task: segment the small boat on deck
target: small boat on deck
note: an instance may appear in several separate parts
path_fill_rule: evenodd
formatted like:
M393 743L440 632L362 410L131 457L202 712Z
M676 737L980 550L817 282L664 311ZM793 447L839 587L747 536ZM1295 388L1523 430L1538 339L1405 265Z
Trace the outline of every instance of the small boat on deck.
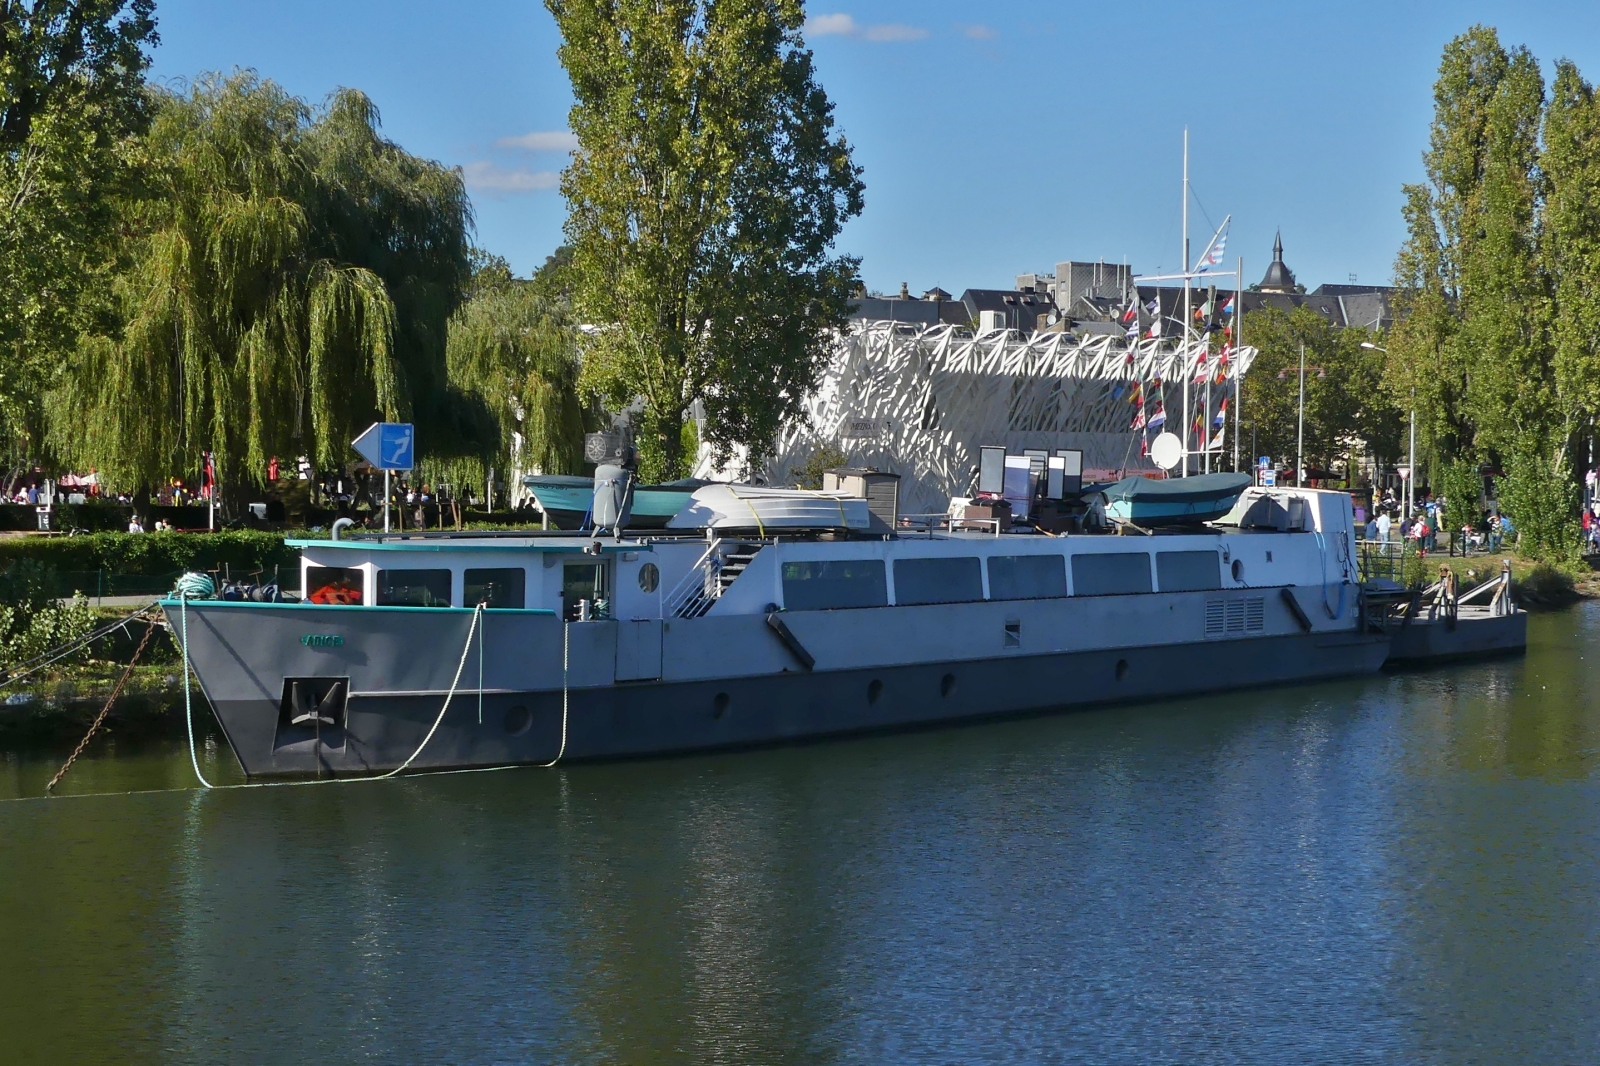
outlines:
M1107 516L1114 520L1142 527L1156 527L1204 523L1217 520L1228 514L1252 480L1249 475L1238 473L1217 473L1162 480L1155 480L1141 476L1127 477L1101 490Z
M593 478L567 475L532 475L523 478L523 484L533 496L537 509L547 517L551 526L561 530L576 530L583 528L593 500L595 483ZM629 529L662 529L683 508L695 491L711 482L695 479L683 480L653 485L634 486Z

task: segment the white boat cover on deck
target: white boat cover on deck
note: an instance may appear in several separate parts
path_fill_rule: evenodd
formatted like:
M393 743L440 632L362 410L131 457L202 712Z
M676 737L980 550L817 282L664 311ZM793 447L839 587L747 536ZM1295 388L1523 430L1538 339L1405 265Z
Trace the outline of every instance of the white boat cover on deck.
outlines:
M755 529L759 532L775 529L868 529L871 519L866 499L836 493L730 484L715 484L696 489L688 503L666 524L669 529Z

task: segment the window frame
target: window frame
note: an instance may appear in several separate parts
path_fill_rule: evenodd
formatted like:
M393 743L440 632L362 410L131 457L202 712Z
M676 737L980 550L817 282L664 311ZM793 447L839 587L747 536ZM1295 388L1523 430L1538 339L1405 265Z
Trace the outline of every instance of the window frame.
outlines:
M374 575L374 605L383 607L438 608L454 606L455 580L454 572L449 567L404 567L388 569L377 569ZM429 603L385 602L385 574L413 574L444 574L448 580L446 597L441 602ZM431 590L424 583L422 587L431 594Z
M898 606L921 606L984 601L984 579L982 558L977 556L937 555L899 558L893 559L894 589L894 603ZM966 595L967 589L958 595L929 599L906 600L902 595L902 565L907 566L907 575L913 583L924 582L925 578L915 577L910 572L921 566L936 566L940 564L962 564L971 563L971 574L959 577L963 581L970 579L975 581L974 595Z
M514 566L500 567L463 567L461 578L462 595L461 600L462 606L472 608L477 606L477 602L469 602L468 589L471 582L470 575L488 573L515 573L520 575L516 588L518 602L513 605L486 605L486 610L526 610L528 580L526 567ZM480 582L480 584L489 584L489 582Z

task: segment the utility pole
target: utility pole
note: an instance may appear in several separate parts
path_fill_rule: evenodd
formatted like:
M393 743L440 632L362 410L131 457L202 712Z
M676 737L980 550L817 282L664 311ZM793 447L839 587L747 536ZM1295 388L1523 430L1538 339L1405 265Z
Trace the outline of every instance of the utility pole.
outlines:
M1303 487L1303 476L1304 472L1303 459L1304 399L1305 369L1305 351L1303 341L1300 345L1299 378L1299 407L1297 437L1297 454L1296 487Z
M1240 472L1239 448L1240 444L1242 395L1242 376L1238 354L1243 345L1242 338L1243 289L1242 285L1243 269L1243 261L1242 256L1237 259L1232 348L1233 346L1235 432L1233 443L1233 472Z
M1415 510L1414 498L1416 477L1416 426L1414 392L1413 385L1410 417L1408 475L1407 481L1406 518L1407 522Z
M1188 354L1190 350L1190 280L1188 276L1191 271L1188 224L1189 176L1189 131L1185 126L1183 141L1182 267L1184 278L1183 311L1179 365L1183 376L1183 402L1184 442L1182 476L1187 477L1189 470L1190 436L1192 429L1190 422L1190 403L1189 398L1192 387L1188 365Z

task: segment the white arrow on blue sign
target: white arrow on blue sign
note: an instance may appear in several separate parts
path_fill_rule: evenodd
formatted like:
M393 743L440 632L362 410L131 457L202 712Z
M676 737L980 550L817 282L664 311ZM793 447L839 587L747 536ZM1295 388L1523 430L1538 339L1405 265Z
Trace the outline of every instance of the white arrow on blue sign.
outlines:
M406 472L414 467L414 428L413 424L377 422L353 441L353 447L377 469Z

